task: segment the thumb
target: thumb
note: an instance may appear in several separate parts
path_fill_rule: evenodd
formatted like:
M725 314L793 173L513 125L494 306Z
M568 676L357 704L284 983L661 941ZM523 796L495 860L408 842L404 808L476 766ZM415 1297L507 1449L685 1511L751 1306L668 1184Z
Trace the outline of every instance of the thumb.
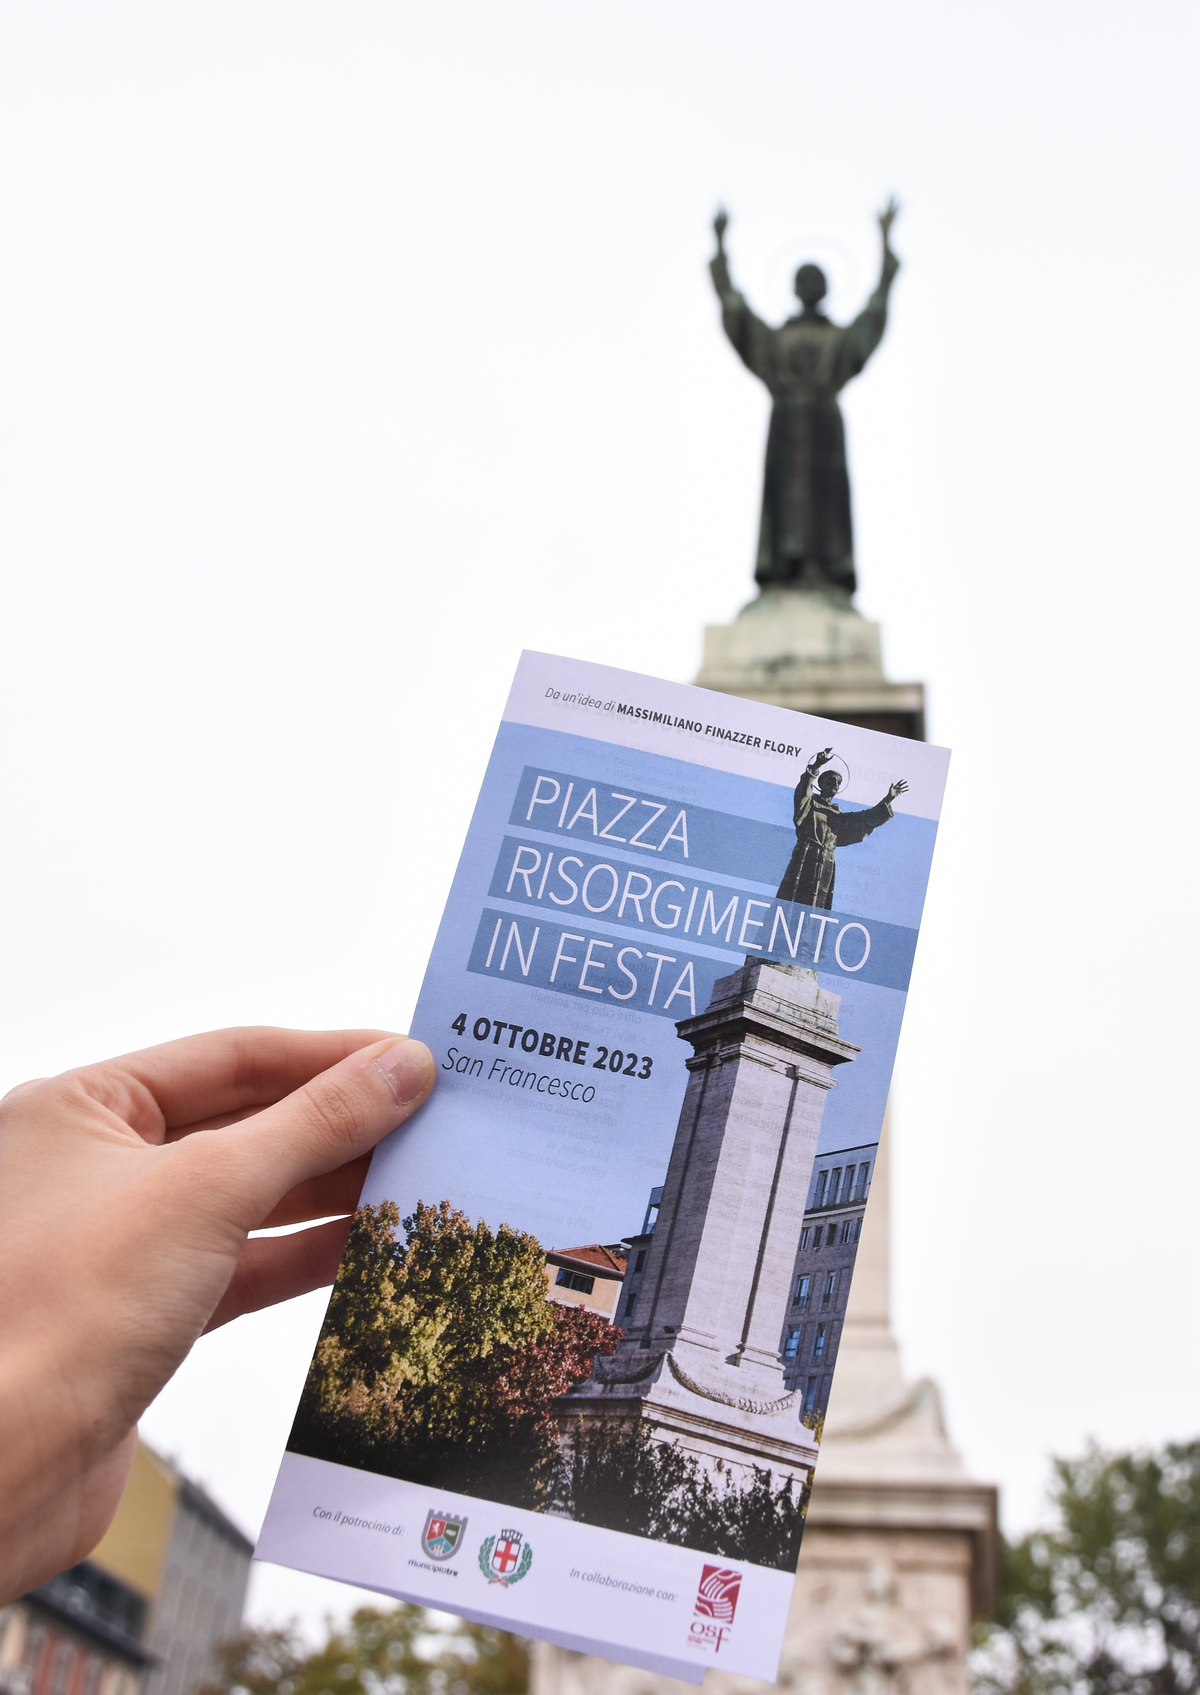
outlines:
M297 1184L340 1167L370 1150L391 1131L405 1122L428 1098L437 1076L432 1053L422 1042L405 1037L390 1037L360 1049L254 1117L194 1139L208 1145L234 1181L233 1201L241 1228L251 1229Z

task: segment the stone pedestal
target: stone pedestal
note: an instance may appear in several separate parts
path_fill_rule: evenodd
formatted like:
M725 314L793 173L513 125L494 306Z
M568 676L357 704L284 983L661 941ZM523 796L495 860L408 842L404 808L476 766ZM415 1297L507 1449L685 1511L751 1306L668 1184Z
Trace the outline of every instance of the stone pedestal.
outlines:
M804 1695L968 1695L966 1659L972 1618L987 1608L994 1590L997 1546L995 1488L970 1481L945 1433L938 1390L928 1378L906 1385L888 1319L888 1187L885 1151L881 1149L866 1217L804 1536L777 1686ZM691 1685L543 1643L533 1644L531 1695L684 1695ZM772 1685L713 1669L704 1677L707 1695L767 1695Z
M883 671L879 626L863 618L846 595L834 590L821 591L775 588L764 591L729 624L705 629L703 664L695 682L701 687L916 739L924 738L924 689L920 683L890 683Z
M809 1510L778 1684L801 1695L966 1695L970 1619L987 1608L994 1593L997 1544L995 1488L971 1481L947 1438L937 1386L928 1379L905 1382L889 1315L887 1136L885 1131L868 1202ZM923 738L924 700L921 684L891 684L883 674L878 631L839 594L779 589L760 594L730 625L707 630L699 685L895 734ZM540 1643L534 1645L531 1695L681 1695L690 1685ZM766 1695L767 1684L713 1670L705 1678L709 1695Z
M888 1133L885 1127L868 1201L798 1570L795 1596L778 1681L813 1695L891 1695L965 1695L971 1619L989 1606L995 1585L998 1544L996 1489L970 1480L946 1433L938 1388L929 1378L906 1383L890 1323Z
M748 1478L751 1466L769 1467L777 1485L789 1477L805 1482L818 1450L784 1378L779 1348L825 1100L837 1066L853 1060L859 1050L838 1035L839 997L820 988L815 971L753 959L739 970L716 982L709 1007L677 1027L695 1051L687 1063L690 1074L634 1318L614 1356L598 1360L590 1378L557 1403L564 1430L602 1420L641 1422L650 1433Z

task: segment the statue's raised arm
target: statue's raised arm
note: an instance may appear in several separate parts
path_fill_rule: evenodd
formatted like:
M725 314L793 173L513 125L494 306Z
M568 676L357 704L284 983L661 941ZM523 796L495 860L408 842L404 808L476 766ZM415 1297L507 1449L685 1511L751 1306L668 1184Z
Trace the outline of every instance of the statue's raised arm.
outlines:
M895 197L891 196L885 208L878 216L882 242L881 276L871 303L878 301L885 312L888 293L901 262L890 246L890 229L900 209Z
M839 374L843 383L859 373L882 340L886 328L888 296L900 263L890 244L890 230L900 208L893 195L878 217L882 240L881 271L878 285L861 313L843 332Z
M712 224L717 244L717 250L710 264L710 271L718 296L723 300L725 296L734 292L729 272L727 255L724 246L724 235L729 223L728 213L719 207Z
M717 250L710 264L710 273L722 308L722 323L728 338L747 367L763 380L767 380L770 329L748 306L744 297L733 285L724 244L724 235L729 221L727 213L721 207L714 218L713 227L717 242Z

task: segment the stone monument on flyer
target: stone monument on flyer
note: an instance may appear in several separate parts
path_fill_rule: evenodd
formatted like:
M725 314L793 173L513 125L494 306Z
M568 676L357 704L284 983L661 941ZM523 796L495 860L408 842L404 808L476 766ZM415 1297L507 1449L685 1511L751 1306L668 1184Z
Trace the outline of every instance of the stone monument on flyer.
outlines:
M678 1024L679 1035L693 1046L688 1082L639 1295L639 1310L613 1356L598 1358L590 1377L557 1403L563 1426L638 1422L655 1439L674 1442L709 1466L750 1482L754 1466L770 1469L774 1490L793 1480L798 1498L817 1457L817 1445L785 1380L779 1349L814 1156L834 1068L853 1060L859 1050L838 1035L839 997L820 988L816 972L764 960L749 960L737 971L716 982L708 1008Z
M885 1129L867 1205L797 1575L796 1593L778 1684L801 1695L966 1695L970 1622L992 1599L998 1545L995 1488L971 1481L946 1434L938 1389L932 1380L906 1381L890 1323L887 1133ZM894 203L880 217L884 251L879 287L853 325L833 326L820 309L826 282L816 266L802 266L795 280L802 311L776 330L758 320L732 282L723 243L728 220L720 213L712 272L726 332L746 366L768 386L772 402L755 573L760 592L730 624L707 629L698 685L918 740L924 737L924 695L921 683L893 683L884 673L879 630L853 606L856 579L844 435L836 394L862 367L884 334L889 291L899 263L890 248ZM533 1649L531 1695L676 1695L689 1685L538 1642ZM628 1338L623 1356L664 1360L645 1396L648 1408L659 1383L679 1384L670 1360L695 1382L704 1380L685 1363L695 1352L680 1316ZM750 1695L771 1686L712 1670L704 1684L715 1695ZM702 1293L694 1275L681 1314L691 1316ZM793 1437L807 1438L793 1409ZM678 1324L668 1347L666 1324Z

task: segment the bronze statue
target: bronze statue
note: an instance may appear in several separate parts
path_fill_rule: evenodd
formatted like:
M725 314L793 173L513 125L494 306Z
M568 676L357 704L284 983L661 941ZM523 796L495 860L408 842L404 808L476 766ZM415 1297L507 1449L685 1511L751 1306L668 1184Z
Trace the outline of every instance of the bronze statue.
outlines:
M854 593L856 586L848 473L838 393L861 370L881 340L886 326L888 293L900 263L890 248L889 232L899 207L893 199L879 216L883 245L881 281L862 312L851 324L838 328L819 308L828 288L822 270L813 263L799 267L794 286L803 310L776 329L758 319L732 284L723 240L729 219L722 209L714 219L718 250L710 267L726 333L745 365L766 384L774 400L767 446L756 578L761 587L780 585Z
M893 817L892 801L909 787L903 779L893 782L882 800L872 808L843 814L834 799L842 784L842 776L835 770L821 770L834 756L828 747L811 759L794 792L794 820L797 842L775 898L792 901L827 910L832 907L836 848L862 842L873 830Z

